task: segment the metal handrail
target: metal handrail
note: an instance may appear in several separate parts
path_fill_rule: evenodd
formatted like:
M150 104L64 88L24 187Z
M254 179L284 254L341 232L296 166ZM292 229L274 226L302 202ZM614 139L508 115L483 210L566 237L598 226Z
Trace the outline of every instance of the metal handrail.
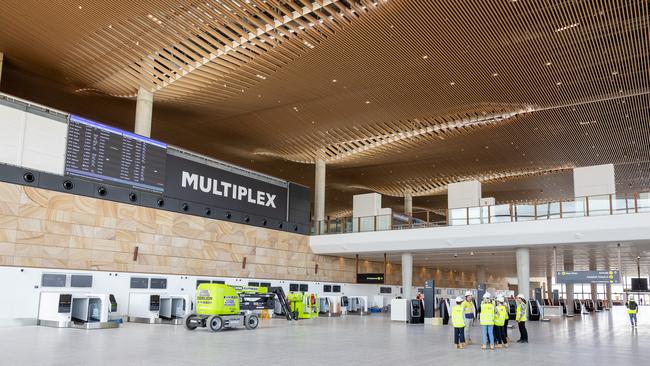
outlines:
M497 205L480 206L445 209L443 216L434 210L416 211L409 215L398 213L370 216L334 218L313 223L312 235L396 230L448 226L459 226L479 224L546 220L560 218L583 217L650 212L650 190L631 195L617 196L613 194L581 197L572 200L523 203L508 203ZM444 219L432 220L432 216L444 217ZM641 202L641 195L646 195Z

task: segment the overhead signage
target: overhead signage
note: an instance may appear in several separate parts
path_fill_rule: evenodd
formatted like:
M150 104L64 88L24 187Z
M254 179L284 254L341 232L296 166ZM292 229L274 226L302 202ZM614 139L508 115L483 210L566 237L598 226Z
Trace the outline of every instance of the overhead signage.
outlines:
M361 273L357 274L357 283L364 284L384 284L385 280L385 277L383 273Z
M165 168L167 145L161 142L72 115L69 121L65 166L65 175L75 176L92 180L158 192L162 192L164 188Z
M562 283L566 284L577 283L605 283L616 284L620 283L620 274L618 270L597 270L593 271L557 271L556 276L556 283Z
M166 166L165 195L182 200L200 203L210 206L281 220L287 220L287 210L288 190L286 185L275 184L231 171L229 171L174 155L168 154Z

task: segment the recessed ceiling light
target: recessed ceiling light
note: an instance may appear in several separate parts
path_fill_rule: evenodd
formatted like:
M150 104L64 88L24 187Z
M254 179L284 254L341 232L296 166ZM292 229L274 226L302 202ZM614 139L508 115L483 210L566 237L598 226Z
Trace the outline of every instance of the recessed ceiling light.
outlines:
M612 75L617 75L618 73L618 71L612 71Z
M333 79L332 82L335 83L337 82L337 79Z
M428 59L428 55L423 55L422 58L424 59Z
M498 73L493 73L492 75L493 77L497 77L498 75Z
M558 81L559 82L556 82L557 87L558 86L562 85L562 82Z
M82 9L82 6L80 5L79 4L78 9Z
M450 85L453 86L455 85L455 82L450 82Z
M550 66L553 64L551 62L547 62L546 61L545 66Z
M371 101L367 100L366 99L365 104L370 104L370 102Z

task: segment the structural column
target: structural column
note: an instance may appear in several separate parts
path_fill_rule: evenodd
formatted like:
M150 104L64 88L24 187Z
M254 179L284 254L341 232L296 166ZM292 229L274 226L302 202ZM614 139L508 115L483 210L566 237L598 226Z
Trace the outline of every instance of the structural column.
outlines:
M412 275L413 259L411 253L403 253L402 256L401 266L402 270L402 276L403 298L409 301L412 297L411 291L412 285Z
M140 87L137 94L137 98L135 120L135 125L134 132L142 136L149 137L151 136L152 113L153 105L153 93L145 88Z
M552 275L548 275L546 279L546 287L547 297L551 302L553 299L553 290L552 279Z
M527 300L530 296L530 269L529 248L518 248L516 251L516 257L517 271L518 285L519 293L523 294Z
M612 292L611 285L612 284L608 283L606 285L606 293L607 307L611 308L612 306Z
M324 159L318 158L315 162L315 173L314 196L315 194L314 203L314 218L317 223L324 221L325 217L325 195L326 173L326 164Z
M1 83L2 74L3 64L3 54L4 53L0 52L0 85Z
M413 201L412 193L410 189L407 189L404 193L404 213L408 216L412 216L413 214Z
M595 304L598 298L597 285L597 283L591 283L591 298Z
M476 271L476 277L477 285L480 284L486 284L487 286L487 278L485 266L481 265L478 265Z

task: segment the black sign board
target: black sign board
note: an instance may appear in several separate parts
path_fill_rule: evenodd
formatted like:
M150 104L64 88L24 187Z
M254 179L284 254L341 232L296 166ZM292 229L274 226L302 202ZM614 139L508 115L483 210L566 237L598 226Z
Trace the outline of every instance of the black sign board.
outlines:
M648 290L648 279L646 278L632 278L631 281L631 290L634 292L647 292Z
M186 201L202 203L206 205L281 220L287 220L287 203L288 191L287 187L233 172L173 155L168 154L166 166L165 195L171 197Z
M368 284L384 284L385 278L383 273L360 273L358 274L357 275L357 283Z
M93 279L92 275L71 275L71 287L77 287L88 288L92 287Z
M164 190L165 166L167 147L164 143L92 121L73 115L70 119L67 143L65 169L65 175L77 176L93 180L159 192Z
M167 287L167 279L163 278L151 278L150 283L150 288L153 289L166 289Z
M42 275L42 279L41 284L42 287L65 287L66 285L66 280L67 276L64 274L47 274L47 273Z
M135 289L147 289L149 286L149 279L147 278L131 277L130 280L130 288Z

